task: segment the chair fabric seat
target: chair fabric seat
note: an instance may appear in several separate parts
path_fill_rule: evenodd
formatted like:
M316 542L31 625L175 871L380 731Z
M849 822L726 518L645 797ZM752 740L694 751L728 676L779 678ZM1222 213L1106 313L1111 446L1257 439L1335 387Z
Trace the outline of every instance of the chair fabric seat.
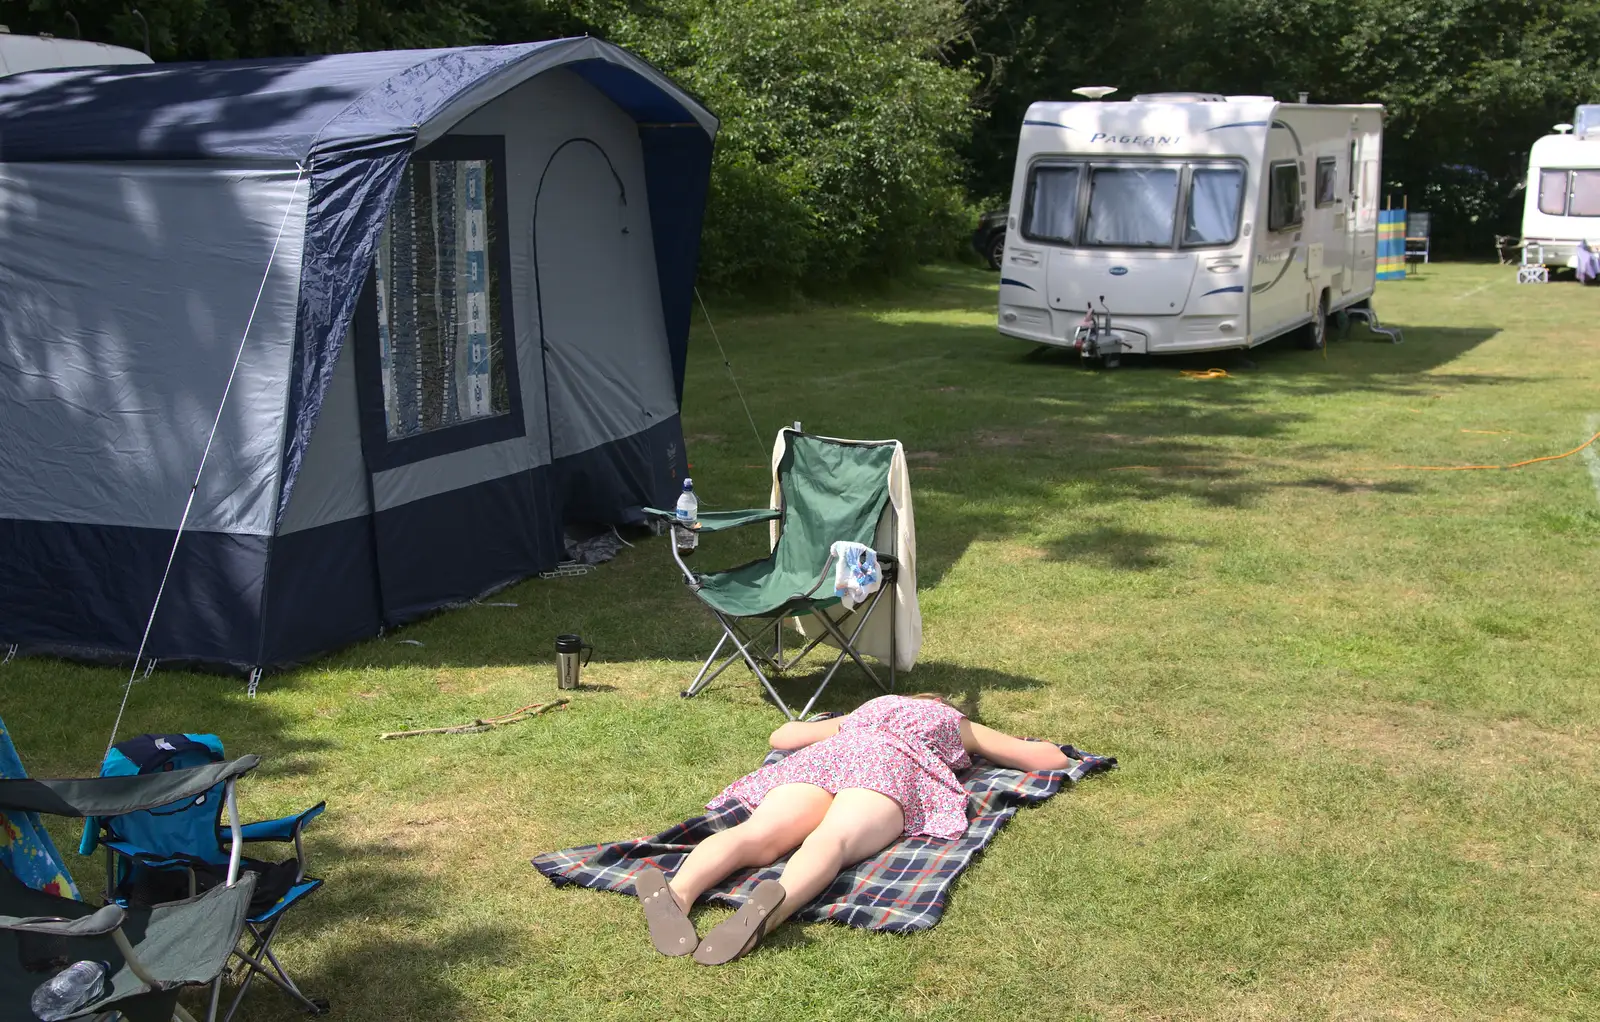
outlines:
M831 607L841 602L833 594L833 587L825 583L818 591L827 595L820 598L811 598L804 595L816 585L822 565L807 574L779 571L774 561L768 559L710 575L699 576L702 583L698 596L716 610L735 618L770 618L817 611Z
M770 617L824 609L839 603L826 579L818 580L827 566L832 544L843 541L871 545L888 499L888 476L895 452L893 445L850 446L808 437L795 437L788 445L778 471L782 484L782 526L777 545L768 558L719 572L696 576L701 584L696 594L713 608L732 617Z
M253 889L253 878L244 877L232 888L218 887L197 897L144 910L130 909L122 928L142 965L160 984L155 990L134 975L110 936L66 938L60 946L67 959L106 961L111 967L105 995L73 1017L88 1017L111 1008L133 1019L170 1019L179 986L207 984L222 971L241 928ZM0 906L7 914L79 918L95 913L93 905L28 889L7 872L0 869ZM34 990L49 976L24 969L17 934L0 931L0 1008L25 1011Z

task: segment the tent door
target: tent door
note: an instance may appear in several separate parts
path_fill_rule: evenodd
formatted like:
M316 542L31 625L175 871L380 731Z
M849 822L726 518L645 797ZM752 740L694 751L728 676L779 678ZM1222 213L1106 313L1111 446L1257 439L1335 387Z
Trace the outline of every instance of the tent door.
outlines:
M540 176L531 231L535 255L534 294L538 311L552 462L589 452L617 440L639 434L675 412L670 365L655 278L645 197L629 191L612 155L595 140L581 137L565 140L552 154ZM592 513L579 493L564 511L571 521ZM653 480L636 480L629 488L647 496L658 491Z

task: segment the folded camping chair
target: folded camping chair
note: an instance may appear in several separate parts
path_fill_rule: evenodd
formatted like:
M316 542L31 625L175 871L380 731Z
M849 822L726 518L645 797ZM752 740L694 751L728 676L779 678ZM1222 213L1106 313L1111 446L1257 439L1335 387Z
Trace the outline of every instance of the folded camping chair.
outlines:
M264 976L311 1014L326 1013L329 1002L302 994L270 948L286 912L320 887L324 881L306 875L302 829L325 810L325 802L292 816L242 826L236 839L221 828L221 790L219 786L157 807L119 814L98 814L86 822L79 853L89 855L98 844L107 848L107 901L130 907L148 907L191 896L219 881L226 863L241 862L243 871L255 877L255 889L244 924L251 938L248 949L235 948L239 986L223 1021L233 1018L255 976ZM103 777L161 777L165 771L182 770L224 761L223 744L210 734L146 734L119 743L106 753L101 772ZM243 857L243 845L261 842L293 842L296 857L280 863Z
M231 860L221 882L199 895L150 909L134 909L112 904L101 908L24 884L5 857L0 858L0 1019L36 1019L31 1004L35 991L63 968L80 961L102 962L109 968L101 993L66 1017L91 1018L117 1013L129 1022L194 1022L177 1002L182 986L214 986L207 1020L216 1020L218 983L241 936L256 878L241 871L238 859ZM38 813L78 818L135 812L220 790L236 834L239 830L233 783L259 763L255 756L151 776L42 781L15 776L0 781L0 821L10 831L19 824L35 826Z
M1431 240L1431 212L1412 212L1407 214L1404 242L1404 253L1406 262L1412 264L1420 263L1427 264L1430 258Z
M710 533L761 522L776 523L772 552L763 559L719 572L697 573L688 567L673 544L673 554L690 589L722 626L724 632L689 688L680 693L687 698L698 694L734 662L742 659L789 720L806 717L848 656L882 691L893 692L897 657L896 591L901 575L898 549L876 550L882 573L882 586L850 611L834 593L835 560L830 549L838 541L875 545L881 523L896 513L890 497L890 469L905 457L898 441L867 442L826 438L786 429L780 431L775 456L774 508L700 513L697 532ZM782 699L769 676L787 673L824 640L839 647L839 653L797 716ZM857 642L887 593L889 621L886 680L865 661ZM793 619L811 639L790 657L784 656L784 621ZM669 522L675 519L671 511L647 508L646 513ZM730 642L734 650L716 663Z

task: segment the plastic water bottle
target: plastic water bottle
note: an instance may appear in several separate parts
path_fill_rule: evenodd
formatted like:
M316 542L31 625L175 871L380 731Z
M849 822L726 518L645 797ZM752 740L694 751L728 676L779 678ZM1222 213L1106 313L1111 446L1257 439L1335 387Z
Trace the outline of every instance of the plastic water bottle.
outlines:
M30 1005L35 1016L43 1022L58 1022L71 1016L79 1010L104 996L108 968L105 963L90 961L79 961L66 968L38 987L32 995Z
M676 504L676 524L674 528L675 545L679 555L685 557L693 555L698 543L698 535L694 528L698 518L698 501L693 489L692 479L687 477L683 481L682 492Z

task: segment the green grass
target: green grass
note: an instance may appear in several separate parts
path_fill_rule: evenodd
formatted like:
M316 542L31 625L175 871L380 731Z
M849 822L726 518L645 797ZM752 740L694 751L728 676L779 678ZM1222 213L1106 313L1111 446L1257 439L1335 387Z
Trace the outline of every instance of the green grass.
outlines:
M537 851L651 832L688 814L757 760L778 717L739 673L689 702L676 695L715 636L657 540L580 579L526 582L500 597L520 606L450 612L265 683L254 701L232 680L161 671L133 690L123 730L211 730L266 761L244 795L257 815L327 798L309 853L329 884L286 928L282 956L342 1020L979 1019L1025 1014L1056 1019L1572 1019L1600 1017L1600 686L1596 686L1600 505L1588 460L1578 456L1514 471L1422 472L1386 466L1508 462L1573 448L1600 411L1600 294L1569 284L1519 288L1504 266L1433 266L1422 278L1381 287L1377 307L1407 332L1399 347L1357 330L1321 355L1286 346L1093 373L1067 358L1035 358L993 330L994 276L970 270L935 270L894 299L775 315L732 312L717 323L762 433L753 437L709 334L697 327L684 403L694 477L708 508L764 503L771 432L796 418L819 433L903 439L912 459L926 645L908 685L973 699L986 722L1119 756L1124 769L1020 814L959 884L944 922L927 934L898 938L818 924L789 928L749 959L718 971L656 956L628 899L549 886L526 863ZM0 704L25 761L39 774L85 773L96 765L120 697L121 672L24 659L0 669ZM598 652L570 709L492 734L377 741L379 731L458 722L553 696L552 637L580 630ZM763 530L708 539L700 558L733 564L757 552ZM297 1018L273 990L251 994L247 1019ZM867 695L853 679L830 698L842 710ZM1179 368L1227 367L1228 379L1187 380ZM77 876L91 885L99 867L75 860Z

